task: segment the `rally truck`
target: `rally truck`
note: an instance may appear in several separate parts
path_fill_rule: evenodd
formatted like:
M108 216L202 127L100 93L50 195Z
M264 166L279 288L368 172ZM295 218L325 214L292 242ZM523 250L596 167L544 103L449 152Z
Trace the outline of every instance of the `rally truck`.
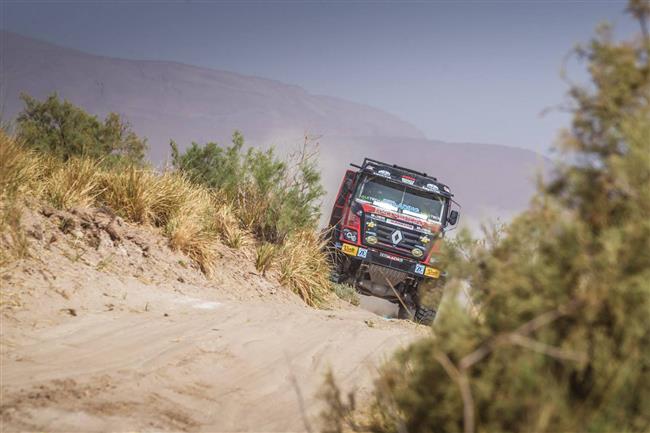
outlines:
M360 293L385 299L399 306L398 317L430 325L435 317L437 307L423 303L422 286L435 287L441 285L446 274L437 266L440 243L446 231L457 224L459 217L458 206L449 187L426 173L366 158L361 165L351 164L356 170L347 170L336 197L329 223L330 247L333 269L332 278L334 282L352 285Z

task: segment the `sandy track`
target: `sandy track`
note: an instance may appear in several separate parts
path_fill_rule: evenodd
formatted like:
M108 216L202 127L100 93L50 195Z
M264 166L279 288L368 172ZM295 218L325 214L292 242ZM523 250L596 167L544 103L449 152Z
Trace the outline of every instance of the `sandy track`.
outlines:
M14 348L2 358L2 416L4 431L25 430L76 431L158 430L243 431L305 431L304 414L315 425L320 403L315 395L322 383L324 372L331 367L339 381L347 388L356 387L362 392L369 385L374 368L392 351L409 341L418 333L410 323L384 320L362 310L320 311L284 303L227 301L218 303L177 296L167 299L166 314L156 313L103 312L73 318L65 323L30 333L26 344ZM301 408L300 394L304 399L304 412Z
M102 214L92 210L71 213L26 214L27 232L34 233L31 248L34 257L0 269L1 300L0 305L0 431L255 431L304 431L308 422L316 430L321 401L315 397L329 367L345 390L367 391L375 368L396 349L427 331L411 322L388 320L346 304L329 311L310 308L270 276L257 274L248 252L217 246L220 258L218 273L209 280L180 253L170 250L165 240L153 231L124 223L114 227L120 238L114 241L104 232L84 232L83 221L100 221ZM77 220L76 231L61 233L61 218ZM99 238L99 246L88 246L84 241L91 235Z

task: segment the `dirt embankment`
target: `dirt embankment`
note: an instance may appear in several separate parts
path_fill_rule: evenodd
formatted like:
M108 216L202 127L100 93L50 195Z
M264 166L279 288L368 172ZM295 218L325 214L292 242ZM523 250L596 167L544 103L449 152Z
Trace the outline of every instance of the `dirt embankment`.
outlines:
M0 365L1 369L0 419L3 431L39 430L58 431L136 431L145 430L198 431L304 431L307 424L317 429L320 402L315 396L329 367L345 389L368 390L375 367L399 347L427 331L409 322L390 321L344 304L330 310L316 310L305 306L297 297L278 284L272 274L265 277L256 273L250 252L220 247L220 266L216 276L207 280L185 255L168 249L165 239L151 230L128 225L105 210L82 210L70 213L45 209L39 213L28 213L23 221L31 246L32 258L15 262L0 270L2 293Z

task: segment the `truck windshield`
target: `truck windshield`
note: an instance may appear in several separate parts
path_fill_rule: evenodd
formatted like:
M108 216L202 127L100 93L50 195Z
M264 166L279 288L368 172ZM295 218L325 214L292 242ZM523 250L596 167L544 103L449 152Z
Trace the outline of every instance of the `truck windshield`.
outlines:
M444 198L438 196L433 193L428 193L421 191L377 177L367 177L362 183L357 194L356 198L370 203L378 207L422 219L440 222L444 208Z

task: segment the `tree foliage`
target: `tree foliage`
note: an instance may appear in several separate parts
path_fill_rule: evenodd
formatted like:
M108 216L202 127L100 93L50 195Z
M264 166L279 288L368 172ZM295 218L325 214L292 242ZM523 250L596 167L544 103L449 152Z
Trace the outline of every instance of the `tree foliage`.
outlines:
M225 199L234 203L241 222L263 240L274 242L280 241L291 232L314 227L319 217L319 201L324 193L319 172L316 167L315 154L306 143L305 147L288 161L284 161L277 157L273 148L264 151L251 147L244 151L244 138L237 130L233 135L232 144L226 148L212 142L202 145L194 143L184 152L180 153L176 144L172 142L172 163L175 168L183 172L192 180L219 191Z
M447 253L457 291L461 281L469 282L471 302L479 308L470 314L450 297L434 327L434 336L419 341L403 351L384 368L376 386L374 404L367 429L379 432L492 432L496 431L567 432L650 431L650 204L650 40L646 31L650 9L647 1L631 1L628 9L643 25L641 35L630 42L613 42L606 27L600 30L597 37L577 52L587 62L593 83L588 87L575 87L570 90L574 116L570 130L562 135L560 148L567 163L557 165L552 181L542 186L530 207L500 234L489 234L484 241L471 240L465 233ZM350 418L349 407L330 391L330 430L341 430L343 420Z
M25 144L39 151L48 153L65 160L75 156L81 156L105 160L109 163L124 162L141 164L144 158L147 148L146 140L140 138L131 130L130 125L122 120L118 114L110 113L103 122L66 100L60 100L57 94L52 94L41 102L23 93L22 98L26 106L17 118L17 136Z

